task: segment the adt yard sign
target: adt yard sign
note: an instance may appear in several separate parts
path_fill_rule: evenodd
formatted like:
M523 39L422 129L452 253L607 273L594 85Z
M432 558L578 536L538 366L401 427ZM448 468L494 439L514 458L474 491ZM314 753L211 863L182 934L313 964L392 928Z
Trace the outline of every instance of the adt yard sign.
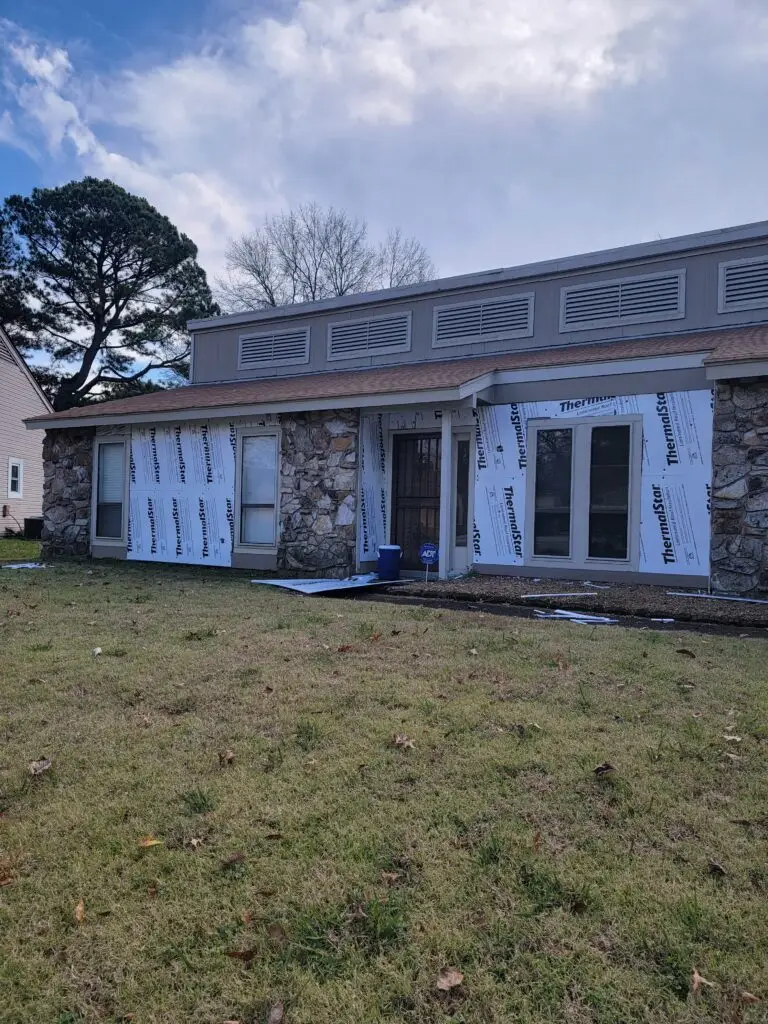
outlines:
M439 549L436 543L428 542L421 545L419 549L419 556L421 561L425 566L425 580L428 580L429 566L438 563Z

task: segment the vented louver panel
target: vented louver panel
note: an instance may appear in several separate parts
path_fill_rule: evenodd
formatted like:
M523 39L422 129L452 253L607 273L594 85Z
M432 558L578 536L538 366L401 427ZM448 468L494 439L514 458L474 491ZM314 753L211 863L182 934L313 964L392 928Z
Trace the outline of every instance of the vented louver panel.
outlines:
M7 344L3 338L0 338L0 361L3 361L11 363L15 363L14 358L8 343Z
M411 322L410 313L358 321L347 321L330 324L328 328L328 360L353 358L409 351L411 344Z
M721 263L719 269L719 293L718 312L723 313L747 309L768 308L768 257L761 257L754 259Z
M251 336L240 337L238 368L243 369L271 366L306 363L309 359L309 328L297 330L267 333Z
M433 347L438 347L496 341L520 337L530 337L533 331L534 293L527 293L513 296L435 308L433 316Z
M573 331L682 318L685 314L685 271L680 271L669 274L647 275L591 285L572 286L561 289L561 305L560 328L562 332Z

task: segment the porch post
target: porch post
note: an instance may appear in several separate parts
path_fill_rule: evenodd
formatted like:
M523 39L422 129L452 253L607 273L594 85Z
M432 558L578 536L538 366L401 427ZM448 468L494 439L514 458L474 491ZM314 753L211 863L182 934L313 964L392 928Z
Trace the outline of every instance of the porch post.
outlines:
M447 579L452 551L451 532L453 485L452 432L452 410L443 408L441 424L441 457L440 490L439 545L439 579Z

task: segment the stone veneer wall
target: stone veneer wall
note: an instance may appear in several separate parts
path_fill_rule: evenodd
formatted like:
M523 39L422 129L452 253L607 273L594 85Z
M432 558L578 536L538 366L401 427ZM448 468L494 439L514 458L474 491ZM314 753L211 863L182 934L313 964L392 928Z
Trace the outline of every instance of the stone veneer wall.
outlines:
M755 596L768 593L768 377L747 380L734 380L716 385L715 397L713 448L713 475L711 561L711 581L714 591Z
M77 430L47 430L43 445L44 473L42 551L44 557L64 555L87 555L90 547L91 491L93 444L94 430L81 429Z
M322 575L344 577L355 571L356 555L357 483L359 439L359 414L355 409L281 416L282 446L280 489L280 539L278 553L278 569L294 571L315 571Z

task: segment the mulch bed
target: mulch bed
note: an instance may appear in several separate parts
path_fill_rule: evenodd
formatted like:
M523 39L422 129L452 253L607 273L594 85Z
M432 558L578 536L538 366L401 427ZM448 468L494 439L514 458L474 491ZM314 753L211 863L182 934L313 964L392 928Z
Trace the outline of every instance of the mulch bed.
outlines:
M692 596L697 591L686 591L686 596L670 596L668 590L684 590L680 587L614 583L607 589L595 589L594 593L583 597L583 592L594 589L581 581L566 580L535 580L519 577L471 575L465 578L451 581L417 581L392 588L391 592L406 597L424 597L447 600L581 611L589 613L622 615L649 618L670 618L678 622L699 622L768 628L768 605L703 599ZM527 594L570 594L579 596L538 597L532 600L522 598Z

